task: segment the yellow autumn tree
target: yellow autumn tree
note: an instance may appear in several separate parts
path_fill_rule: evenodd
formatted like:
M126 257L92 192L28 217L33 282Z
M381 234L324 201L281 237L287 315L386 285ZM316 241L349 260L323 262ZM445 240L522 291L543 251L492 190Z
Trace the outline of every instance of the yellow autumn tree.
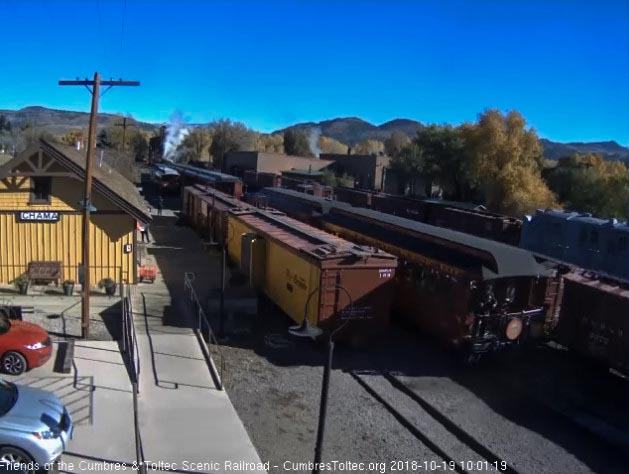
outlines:
M531 128L527 129L524 117L518 111L511 111L504 115L498 110L491 109L480 114L476 124L467 124L461 127L468 157L466 163L467 171L477 185L484 193L488 209L493 211L519 216L533 211L538 208L558 207L556 199L541 177L542 161L542 149L535 131Z
M73 146L75 146L77 142L81 142L84 145L86 145L87 134L87 130L83 129L73 130L67 133L61 137L62 143Z
M383 142L376 140L366 140L356 145L352 150L352 154L376 154L384 151L385 146Z
M280 134L259 134L256 141L256 151L265 152L284 153L284 145L283 136Z
M318 145L322 153L341 154L347 154L348 146L341 142L333 138L321 135L318 140Z

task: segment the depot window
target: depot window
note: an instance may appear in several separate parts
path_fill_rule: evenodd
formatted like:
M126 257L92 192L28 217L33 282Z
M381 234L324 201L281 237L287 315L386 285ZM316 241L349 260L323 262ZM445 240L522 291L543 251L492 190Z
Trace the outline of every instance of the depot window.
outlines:
M32 178L31 194L30 201L31 204L50 204L51 184L51 178L47 177Z

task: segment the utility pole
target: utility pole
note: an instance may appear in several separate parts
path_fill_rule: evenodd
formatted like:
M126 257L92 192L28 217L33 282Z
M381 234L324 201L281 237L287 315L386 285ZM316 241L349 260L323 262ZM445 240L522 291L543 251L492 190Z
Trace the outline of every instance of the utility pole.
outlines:
M60 80L58 84L62 86L85 86L92 96L88 136L88 143L86 159L86 173L84 198L80 203L83 207L83 233L82 237L83 243L83 271L82 314L82 338L89 338L89 302L90 280L90 213L97 210L93 207L91 200L92 176L96 137L98 106L101 86L109 86L103 93L115 86L140 86L139 81L127 81L117 80L101 81L100 73L96 72L93 80Z
M122 145L122 149L123 153L125 151L126 135L126 128L136 126L132 123L131 122L128 126L127 123L127 117L123 117L123 122L121 123L116 123L115 126L119 126L123 127Z

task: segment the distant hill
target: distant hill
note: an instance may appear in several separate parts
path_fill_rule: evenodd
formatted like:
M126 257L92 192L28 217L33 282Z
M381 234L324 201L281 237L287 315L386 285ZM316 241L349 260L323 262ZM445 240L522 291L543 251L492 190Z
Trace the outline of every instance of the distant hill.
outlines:
M629 164L629 149L620 145L614 141L582 143L584 142L566 143L553 142L546 139L540 139L544 151L543 153L545 158L555 160L567 156L575 154L599 154L610 160L621 160Z
M308 131L313 128L320 128L322 134L353 146L367 139L386 140L393 131L400 131L412 138L424 125L417 121L409 119L395 119L378 126L356 117L337 118L316 123L312 122L296 124L288 128L294 128ZM13 123L17 124L29 121L33 126L45 128L53 134L62 135L70 131L88 127L89 113L53 109L37 106L33 106L17 110L0 110L0 114L4 115ZM622 160L629 164L629 148L623 147L614 141L583 143L562 143L541 139L545 158L553 160L576 153L582 154L593 153L602 154L606 159ZM115 115L103 113L98 116L98 127L107 125ZM137 122L138 126L145 131L153 131L158 128L160 124ZM287 128L273 132L282 134ZM195 124L189 126L203 126L206 124Z
M384 140L390 136L393 131L403 132L411 138L425 126L421 122L407 119L396 119L377 126L355 117L341 118L319 122L300 123L272 133L282 133L289 128L293 128L308 131L313 128L320 128L322 135L328 136L352 146L368 139ZM543 147L544 158L554 160L577 153L582 154L594 153L602 155L605 159L622 160L629 164L629 148L623 147L614 141L583 143L563 143L555 142L545 139L540 140Z
M83 128L87 128L89 123L89 113L53 109L37 106L31 106L16 111L10 110L0 110L0 114L5 115L12 124L20 124L29 122L35 127L45 128L51 133L58 135L63 135L71 131ZM106 126L116 114L99 113L97 123L99 127ZM148 131L154 130L159 125L142 122L136 122L141 129Z
M349 145L353 146L365 140L373 139L382 141L390 137L392 131L401 131L412 137L424 126L421 123L413 120L403 119L397 119L378 126L372 124L359 118L353 117L347 118L340 118L314 123L313 122L297 124L277 131L272 133L282 133L289 128L308 131L313 128L320 128L322 135L330 137Z

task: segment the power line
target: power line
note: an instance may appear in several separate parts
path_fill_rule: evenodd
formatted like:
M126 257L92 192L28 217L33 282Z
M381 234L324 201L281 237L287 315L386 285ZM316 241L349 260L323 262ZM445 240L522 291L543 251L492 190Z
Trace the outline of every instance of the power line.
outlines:
M92 97L87 149L86 164L85 195L81 202L83 209L83 232L82 236L83 248L83 284L82 307L82 338L89 338L89 300L90 278L90 213L96 210L92 205L92 172L95 148L98 106L100 95L100 86L108 86L105 92L110 88L116 86L140 86L139 81L108 80L102 82L100 74L96 72L93 80L60 80L58 84L62 86L83 86L87 88Z

